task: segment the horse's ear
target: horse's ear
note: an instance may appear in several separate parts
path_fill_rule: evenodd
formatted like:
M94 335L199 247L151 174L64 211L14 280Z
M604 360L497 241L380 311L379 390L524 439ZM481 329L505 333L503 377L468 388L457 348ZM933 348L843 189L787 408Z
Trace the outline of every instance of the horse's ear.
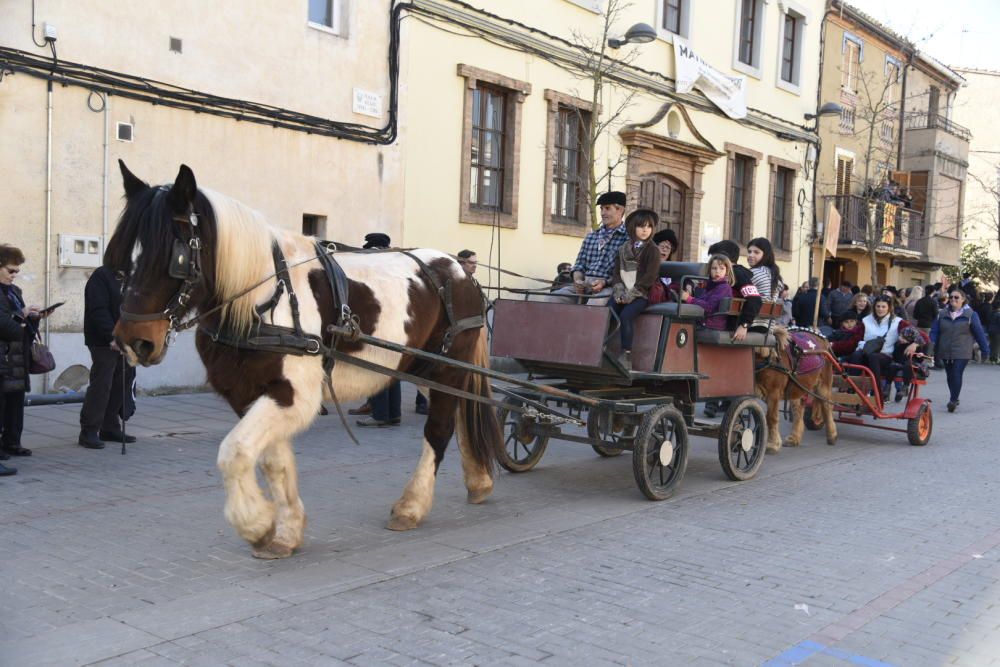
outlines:
M168 197L168 203L174 212L180 214L186 214L190 212L197 192L197 186L194 174L188 166L182 164L174 183L169 192Z
M149 185L137 177L128 169L123 160L119 159L119 164L123 179L123 183L127 199L131 198L140 192L148 188Z

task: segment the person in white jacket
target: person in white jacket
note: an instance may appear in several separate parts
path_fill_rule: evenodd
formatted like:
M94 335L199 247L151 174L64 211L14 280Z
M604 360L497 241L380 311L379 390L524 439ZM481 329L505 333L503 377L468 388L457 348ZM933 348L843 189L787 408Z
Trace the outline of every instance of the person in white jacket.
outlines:
M884 402L886 390L883 386L883 372L893 361L892 356L898 337L899 326L902 320L892 312L892 298L881 294L874 300L872 312L863 318L864 336L849 359L849 363L867 366L875 376L876 386Z

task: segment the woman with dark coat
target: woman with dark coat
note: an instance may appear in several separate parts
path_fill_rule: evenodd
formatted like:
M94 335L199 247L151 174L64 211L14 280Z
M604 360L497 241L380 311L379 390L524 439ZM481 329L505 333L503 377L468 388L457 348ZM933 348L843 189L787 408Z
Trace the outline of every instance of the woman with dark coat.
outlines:
M13 282L26 258L19 248L0 243L0 443L2 447L0 459L5 460L12 456L31 456L31 450L22 447L20 442L23 428L24 398L30 384L28 371L30 348L40 315L36 306L26 307L20 289ZM0 475L14 474L17 470L0 465Z
M951 289L947 307L942 309L932 326L930 335L932 344L936 346L938 359L944 363L950 395L947 410L953 413L959 404L963 375L968 362L973 358L973 343L978 342L983 355L988 359L990 352L990 346L977 313L968 306L966 292L956 286Z

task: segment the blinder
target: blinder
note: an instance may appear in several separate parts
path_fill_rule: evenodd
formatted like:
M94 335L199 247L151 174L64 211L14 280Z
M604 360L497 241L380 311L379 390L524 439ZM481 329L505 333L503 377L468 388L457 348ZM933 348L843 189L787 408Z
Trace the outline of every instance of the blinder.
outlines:
M184 280L192 277L195 270L196 270L191 260L191 245L179 239L174 239L173 246L168 272L169 276L176 279Z

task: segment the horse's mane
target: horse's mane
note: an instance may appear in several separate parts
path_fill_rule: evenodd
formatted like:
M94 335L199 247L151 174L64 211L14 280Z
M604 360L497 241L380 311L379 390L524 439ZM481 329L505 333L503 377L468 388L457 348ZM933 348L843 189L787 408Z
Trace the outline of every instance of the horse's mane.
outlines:
M216 234L214 286L216 299L221 302L231 299L251 287L261 279L263 267L271 267L271 248L274 238L271 228L261 213L225 195L202 187L202 192L210 204L215 221ZM263 286L237 298L221 309L221 325L239 335L247 333L253 325L258 291L268 288Z
M113 271L132 272L132 252L137 242L144 248L150 249L171 247L175 236L172 226L160 223L164 217L168 217L165 190L155 187L149 187L128 200L114 233L109 241L104 257L104 265ZM136 269L143 275L163 275L167 274L170 257L165 253L147 253L148 261Z
M775 337L777 349L781 351L787 349L790 336L788 329L779 325L775 325L771 330L772 335Z

